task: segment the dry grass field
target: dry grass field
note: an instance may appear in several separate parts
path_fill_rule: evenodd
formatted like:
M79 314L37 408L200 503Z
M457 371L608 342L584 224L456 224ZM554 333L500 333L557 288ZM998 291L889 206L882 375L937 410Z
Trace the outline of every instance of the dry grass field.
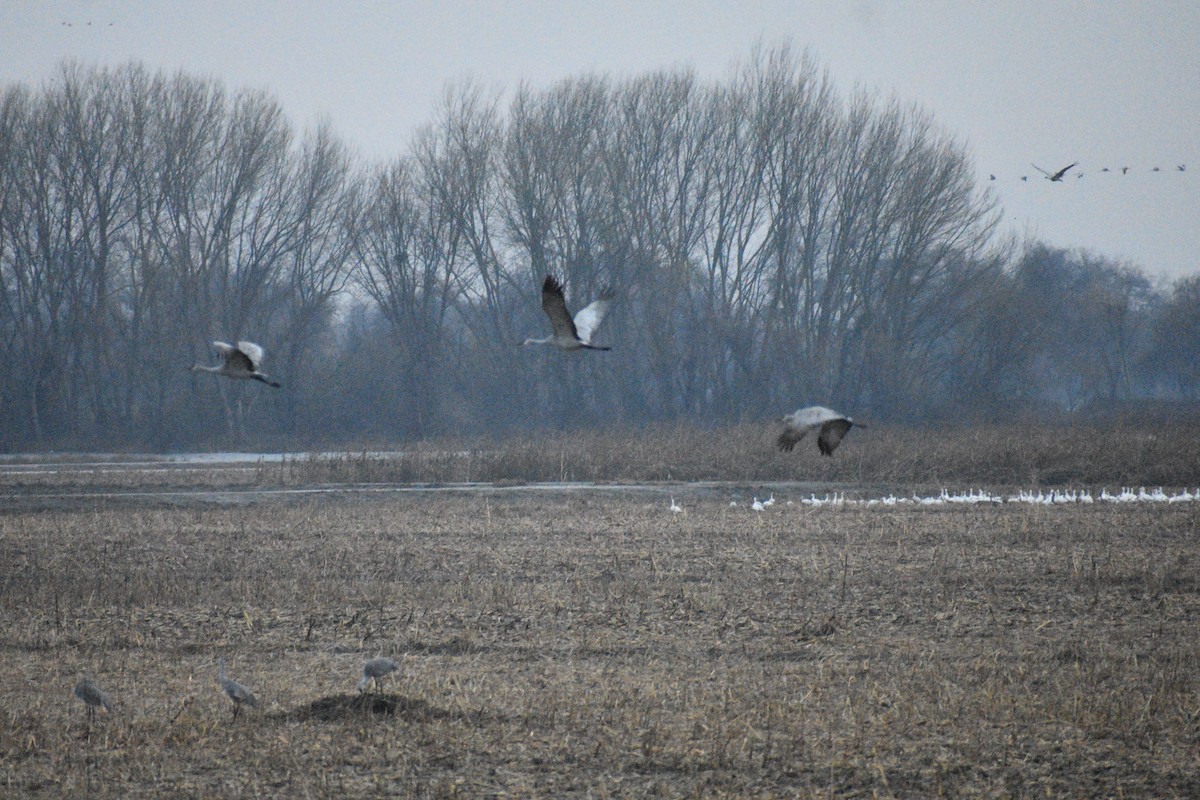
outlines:
M848 440L832 461L809 453L785 462L760 447L761 475L735 458L725 488L664 484L645 491L504 489L508 481L546 479L556 460L553 446L505 476L499 456L473 456L475 475L461 475L462 461L429 454L426 470L358 457L304 460L229 474L5 476L0 493L60 491L60 499L0 508L0 795L18 797L677 797L1200 797L1200 502L920 508L810 508L785 487L762 514L745 508L756 479L932 484L989 459L977 439L952 456L908 466L866 436ZM176 487L291 486L388 480L501 480L501 490L263 496L230 505L201 495L165 500L152 495ZM1177 470L1174 485L1195 485L1195 433L1167 441L1133 438L1159 454L1137 462L1136 470ZM671 478L713 478L705 449L689 465L665 442L642 442L629 463L673 463ZM654 480L645 471L585 473L581 460L607 464L614 456L584 449L558 458L561 478ZM236 718L216 682L218 659L261 700ZM403 663L377 694L356 693L362 662L380 654ZM71 688L85 675L107 689L117 705L90 722ZM986 434L996 464L1068 472L1058 461L1004 453L1005 436ZM993 483L1044 485L1003 466ZM119 502L92 493L124 486L146 492ZM980 465L959 486L987 480ZM1103 469L1075 452L1066 461ZM669 495L686 510L671 514Z

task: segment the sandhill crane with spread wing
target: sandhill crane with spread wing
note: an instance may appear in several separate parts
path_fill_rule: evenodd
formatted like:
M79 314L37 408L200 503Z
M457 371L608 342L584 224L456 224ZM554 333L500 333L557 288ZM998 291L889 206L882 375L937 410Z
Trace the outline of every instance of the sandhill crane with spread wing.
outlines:
M791 452L796 444L811 431L819 429L818 446L822 455L831 456L845 434L855 425L866 427L860 423L856 423L849 417L831 409L819 406L810 406L783 417L784 429L777 439L778 447L785 452Z
M591 344L591 338L608 312L612 297L612 290L606 290L594 301L572 317L566 305L562 284L552 276L547 275L542 286L542 307L552 325L552 334L544 338L527 338L522 345L547 344L569 351L584 349L607 351L612 348Z
M222 360L221 364L214 366L195 364L190 368L192 372L203 371L221 375L234 379L250 379L257 380L275 388L280 388L281 384L272 380L260 371L264 353L263 348L255 343L247 341L239 341L236 346L220 341L214 341L213 344Z
M1036 169L1043 174L1046 178L1052 182L1062 182L1064 175L1079 162L1075 162L1053 173L1051 173L1037 166L1036 164L1032 165Z

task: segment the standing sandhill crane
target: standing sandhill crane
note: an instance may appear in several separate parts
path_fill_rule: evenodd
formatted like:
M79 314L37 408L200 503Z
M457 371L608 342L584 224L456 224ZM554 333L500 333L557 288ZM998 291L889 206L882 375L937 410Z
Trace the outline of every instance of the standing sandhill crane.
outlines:
M1072 168L1079 163L1075 162L1053 173L1051 173L1035 165L1031 165L1040 172L1049 180L1053 182L1061 182L1065 174Z
M366 662L363 667L363 676L357 685L358 691L362 692L366 690L367 686L373 681L376 689L379 689L382 678L395 671L399 670L400 666L395 660L385 657L377 657Z
M225 662L222 657L219 661L219 668L218 681L224 692L230 697L234 704L233 717L236 719L243 704L253 707L257 707L258 701L252 692L242 684L226 676L225 669Z
M553 276L547 275L542 288L542 308L551 321L553 333L543 339L527 338L522 345L541 344L550 344L561 349L569 351L584 349L607 351L609 347L592 345L589 340L601 323L611 304L612 292L606 289L601 296L572 317L566 305L562 285Z
M74 690L74 695L87 704L87 718L89 723L93 720L97 707L103 706L106 711L111 711L112 703L111 697L90 679L85 678L79 681Z
M260 371L264 353L263 348L255 343L247 341L239 341L236 347L222 341L213 341L213 345L222 359L222 363L216 366L207 366L196 363L190 368L192 372L203 371L218 374L234 379L254 379L276 388L280 388L281 384L272 380Z
M827 408L819 406L812 406L798 410L792 414L783 417L785 428L776 441L781 451L791 452L796 444L810 431L819 429L818 446L822 455L831 456L845 434L857 423L861 428L866 426L855 422L849 417Z

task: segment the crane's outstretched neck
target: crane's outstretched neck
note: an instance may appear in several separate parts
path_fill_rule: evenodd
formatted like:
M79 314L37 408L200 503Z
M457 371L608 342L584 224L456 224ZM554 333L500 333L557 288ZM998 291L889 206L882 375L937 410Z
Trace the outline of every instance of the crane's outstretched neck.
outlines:
M549 344L554 339L553 335L543 338L528 338L523 341L522 346L535 345L542 345Z
M197 372L201 371L205 372L216 373L220 372L222 366L208 366L197 363L194 363L188 370L192 372Z
M275 388L281 388L281 383L272 380L261 374L256 373L251 376L255 379Z

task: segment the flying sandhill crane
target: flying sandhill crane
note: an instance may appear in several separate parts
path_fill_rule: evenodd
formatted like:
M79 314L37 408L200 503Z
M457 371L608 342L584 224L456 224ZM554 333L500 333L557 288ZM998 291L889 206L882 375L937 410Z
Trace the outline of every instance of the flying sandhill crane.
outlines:
M363 676L357 685L358 691L362 692L366 690L367 686L373 681L376 689L379 689L382 678L391 673L398 670L400 666L395 660L385 657L377 657L366 662L363 667Z
M783 417L785 428L776 441L781 451L791 452L796 444L810 431L819 429L818 446L822 455L831 456L845 434L856 424L860 427L867 427L860 423L854 423L851 418L825 407L813 406L800 409L793 413Z
M253 707L257 707L258 701L252 692L242 684L226 676L225 669L225 662L222 657L219 661L219 668L218 681L221 687L234 703L233 718L237 717L243 704Z
M553 334L542 339L527 338L522 345L549 344L567 351L586 349L608 351L609 347L597 346L590 343L591 338L601 323L611 304L612 294L609 290L602 292L601 296L572 317L566 305L562 285L553 276L547 275L542 286L542 308L551 321Z
M111 697L90 679L85 678L79 681L74 690L74 695L87 704L87 718L89 723L93 720L97 707L103 706L107 711L111 711L112 703Z
M260 371L264 352L262 347L250 341L239 341L236 347L222 341L213 341L213 345L222 359L222 363L216 366L207 366L196 363L190 368L192 372L203 371L218 374L234 379L254 379L276 388L280 388L281 384L272 380Z
M1035 165L1031 165L1040 172L1049 180L1053 182L1061 182L1065 174L1079 162L1075 162L1053 173L1051 173Z

